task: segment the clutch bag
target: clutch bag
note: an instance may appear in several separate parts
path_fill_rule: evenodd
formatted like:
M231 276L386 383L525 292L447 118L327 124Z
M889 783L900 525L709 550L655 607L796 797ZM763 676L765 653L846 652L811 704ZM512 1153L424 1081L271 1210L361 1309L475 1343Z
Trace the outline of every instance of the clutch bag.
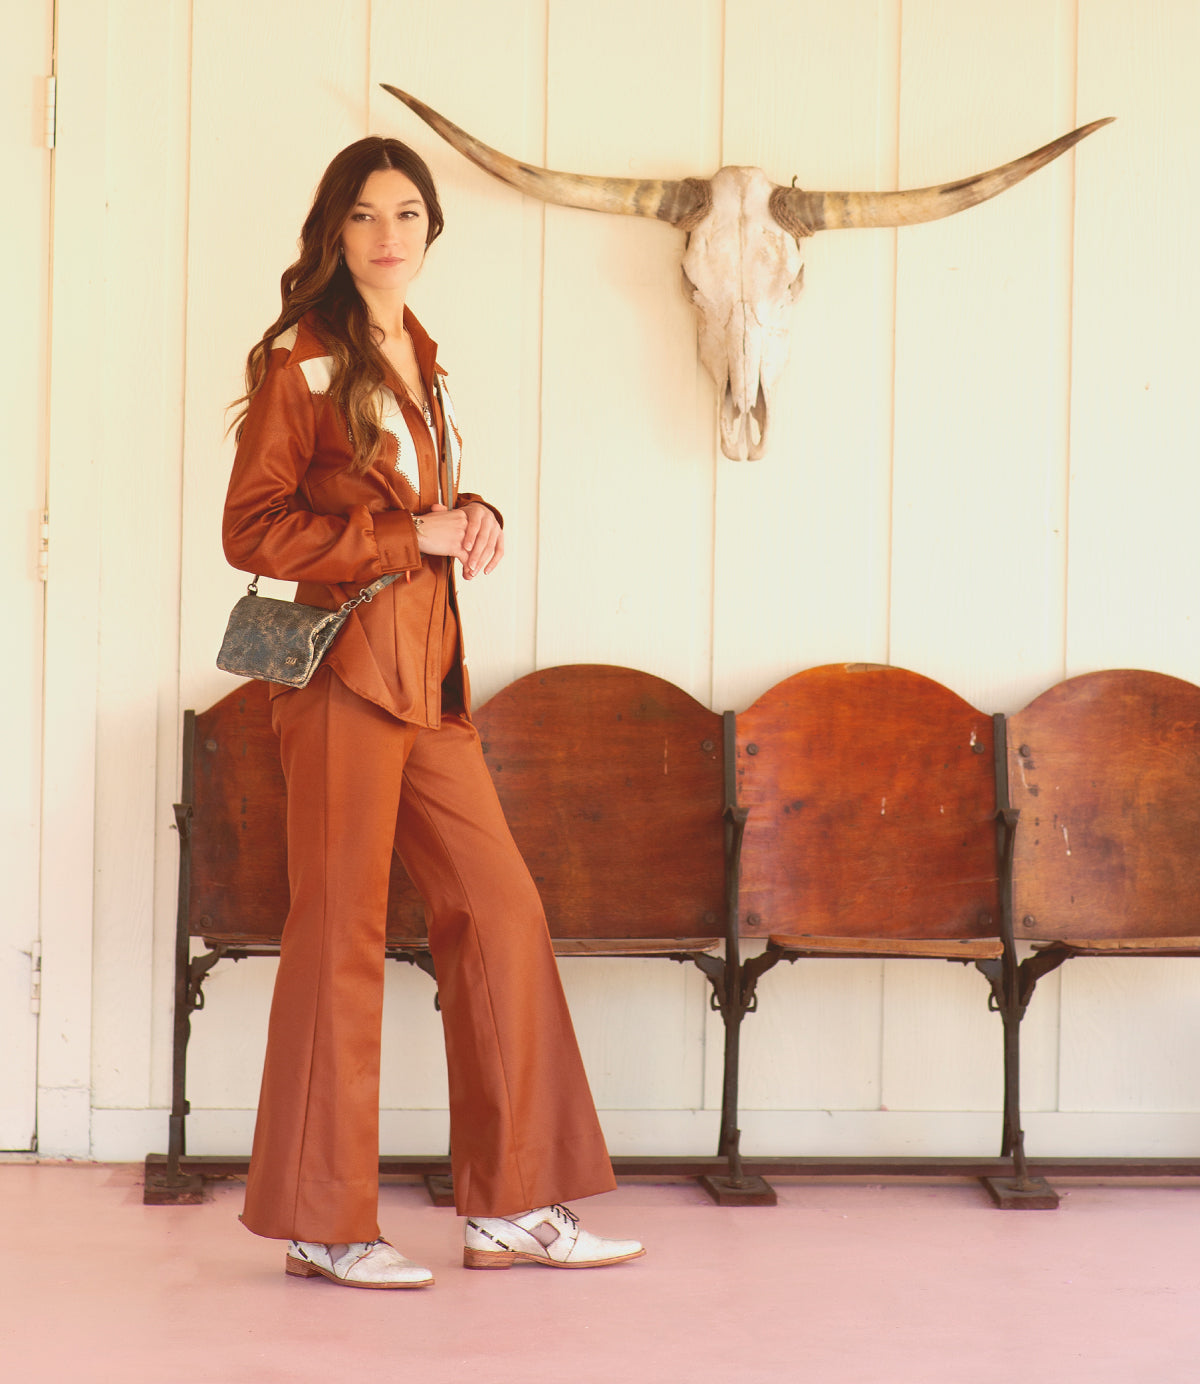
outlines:
M216 662L219 669L241 676L269 681L298 689L307 685L351 611L395 580L398 574L389 574L362 590L335 611L258 595L257 575L232 609Z

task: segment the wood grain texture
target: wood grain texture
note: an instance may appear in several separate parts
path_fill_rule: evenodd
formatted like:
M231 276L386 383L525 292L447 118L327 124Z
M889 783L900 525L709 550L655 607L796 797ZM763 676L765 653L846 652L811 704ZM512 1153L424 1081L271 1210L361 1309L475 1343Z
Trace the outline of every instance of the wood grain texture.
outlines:
M496 696L476 716L487 762L516 841L541 892L553 936L580 939L644 939L680 938L706 947L722 932L724 912L722 720L671 685L645 674L605 667L567 667L529 675ZM251 681L196 717L192 783L190 928L193 934L213 942L261 944L279 940L288 905L284 782L264 684ZM394 857L387 938L396 945L424 936L424 906Z
M1052 688L1007 722L1010 795L1020 814L1014 863L1014 911L1017 936L1022 939L1093 938L1194 938L1200 931L1200 687L1165 675L1127 669L1081 675Z
M660 679L623 669L567 667L529 675L491 700L476 714L488 764L517 841L542 895L553 936L566 939L564 977L597 1100L632 1108L689 1108L701 1103L706 984L690 966L626 967L613 956L715 949L724 918L722 719ZM191 788L189 925L194 935L265 957L275 952L288 907L284 784L264 683L247 683L196 718ZM412 950L425 936L423 904L394 856L386 933L393 952ZM393 1077L383 1100L439 1100L445 1061L429 1048L428 1025L418 1017L415 1032L429 1065L423 1076ZM221 1044L210 1039L202 1060L200 1089L208 1100L232 1099L243 1079L220 1073ZM629 1043L629 1013L637 1013L638 1043ZM395 1012L385 1026L395 1041L402 1026ZM236 980L233 986L247 1004L250 981ZM228 992L228 970L224 963L213 973Z
M512 832L541 893L553 937L716 937L722 933L724 916L722 719L667 682L630 669L577 664L530 674L494 697L476 716L486 759Z
M259 949L277 947L289 906L286 834L286 794L277 739L271 724L266 683L248 682L196 717L191 787L189 929L208 943L246 944ZM388 919L388 942L424 936L424 907L394 855Z
M774 688L738 717L738 801L750 813L743 847L741 926L749 936L778 932L915 938L994 937L999 929L991 720L941 685L902 669L863 665L834 665L797 674Z
M832 957L859 956L883 959L894 957L921 958L968 962L999 957L1002 953L1002 944L998 938L956 939L909 939L890 937L877 938L868 936L826 937L792 933L771 935L770 940L773 945L799 956L827 956Z

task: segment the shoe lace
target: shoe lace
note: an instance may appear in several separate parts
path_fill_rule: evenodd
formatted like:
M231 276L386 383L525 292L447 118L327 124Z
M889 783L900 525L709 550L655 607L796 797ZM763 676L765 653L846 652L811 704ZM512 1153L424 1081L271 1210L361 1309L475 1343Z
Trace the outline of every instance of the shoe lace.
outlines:
M345 1273L349 1273L351 1269L363 1261L379 1246L389 1243L381 1237L368 1242L358 1242L361 1246L360 1250L354 1257L351 1263L346 1266ZM348 1245L346 1253L343 1258L348 1257L352 1246ZM332 1252L330 1248L330 1256L332 1261Z
M566 1206L559 1204L555 1204L550 1208L553 1213L569 1223L573 1227L578 1227L579 1223L578 1217L570 1210Z

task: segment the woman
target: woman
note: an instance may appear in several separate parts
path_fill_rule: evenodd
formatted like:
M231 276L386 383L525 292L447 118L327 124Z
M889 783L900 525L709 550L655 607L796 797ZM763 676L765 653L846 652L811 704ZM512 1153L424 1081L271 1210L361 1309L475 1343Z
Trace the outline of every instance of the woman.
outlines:
M301 233L299 260L282 275L282 312L250 353L223 529L226 557L241 570L298 582L297 600L332 609L386 573L403 575L354 612L307 688L270 690L288 793L289 909L272 1006L263 1083L242 1220L256 1234L290 1240L286 1272L372 1289L426 1286L434 1277L381 1238L377 1222L379 1058L388 877L394 848L424 899L445 1032L456 1204L466 1222L464 1263L471 1268L506 1268L516 1260L579 1268L638 1257L641 1245L589 1235L560 1202L612 1189L615 1184L577 1048L539 900L502 817L472 724L452 576L455 561L468 580L492 573L505 551L500 516L476 495L458 492L461 443L432 341L406 306L407 290L444 222L429 170L416 153L396 140L370 137L343 149L326 170Z

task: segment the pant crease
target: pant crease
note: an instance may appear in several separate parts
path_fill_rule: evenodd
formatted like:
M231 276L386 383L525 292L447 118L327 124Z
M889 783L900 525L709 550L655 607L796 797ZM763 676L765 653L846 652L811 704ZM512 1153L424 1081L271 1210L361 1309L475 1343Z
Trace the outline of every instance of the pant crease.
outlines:
M453 869L455 878L468 905L468 912L471 922L471 935L484 972L489 1015L492 1025L499 1066L503 1074L506 1109L505 1113L512 1145L517 1162L522 1190L527 1184L522 1162L516 1152L518 1146L513 1118L513 1100L505 1054L492 996L490 971L482 944L473 901L444 838L434 821L421 792L409 783L405 788L412 788L411 800L420 810L432 834L436 837ZM530 1195L523 1191L523 1199Z
M316 1035L319 1027L318 1017L323 991L326 983L325 964L329 924L329 891L328 868L324 865L322 871L322 930L318 981L314 998L311 1035L309 1046L309 1068L305 1091L305 1105L293 1205L293 1225L298 1223L305 1154L311 1121L313 1082L315 1064ZM328 767L326 763L323 820L323 863L329 860L329 816ZM324 707L324 716L328 732L330 708L327 700Z

